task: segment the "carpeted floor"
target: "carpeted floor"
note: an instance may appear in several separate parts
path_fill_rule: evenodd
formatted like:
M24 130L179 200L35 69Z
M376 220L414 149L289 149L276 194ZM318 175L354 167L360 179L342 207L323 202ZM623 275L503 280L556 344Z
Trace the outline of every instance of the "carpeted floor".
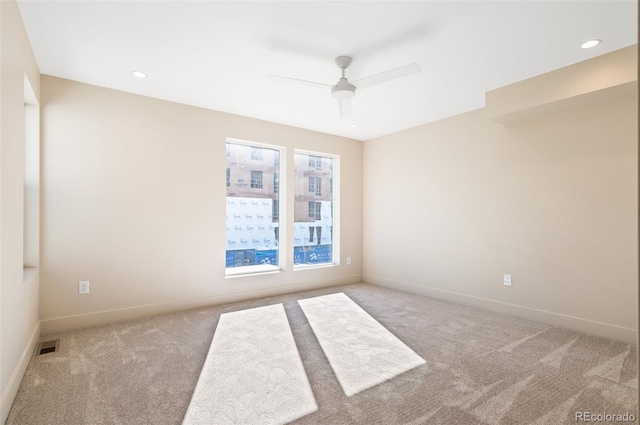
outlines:
M32 358L9 416L6 425L143 424L181 424L209 349L220 314L259 306L283 303L310 384L319 409L297 420L295 424L545 424L575 423L575 412L622 414L629 412L637 416L637 349L633 346L469 307L364 284L357 284L262 299L155 317L47 336L41 339L61 338L60 352ZM342 291L427 362L381 384L347 398L296 300Z

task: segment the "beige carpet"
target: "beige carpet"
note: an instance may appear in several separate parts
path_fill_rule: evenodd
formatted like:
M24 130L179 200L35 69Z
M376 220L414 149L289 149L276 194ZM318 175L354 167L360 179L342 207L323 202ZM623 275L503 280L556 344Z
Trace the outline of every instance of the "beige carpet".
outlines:
M629 411L637 416L637 350L633 346L486 311L364 284L358 284L178 313L49 336L62 338L60 352L32 359L8 418L7 425L144 424L181 424L195 388L221 314L282 302L319 410L296 420L295 424L560 424L575 424L575 412L622 414ZM427 362L383 383L349 397L345 395L306 318L298 304L298 300L342 291Z

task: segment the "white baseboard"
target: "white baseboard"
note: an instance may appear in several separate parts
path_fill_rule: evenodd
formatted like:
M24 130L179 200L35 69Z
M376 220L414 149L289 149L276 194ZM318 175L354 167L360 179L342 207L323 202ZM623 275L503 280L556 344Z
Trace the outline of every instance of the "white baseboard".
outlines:
M306 282L275 287L196 298L179 300L163 303L138 306L128 308L111 310L41 320L41 327L43 335L107 324L122 321L157 315L170 313L247 300L285 294L328 287L362 282L362 275L355 275L334 279Z
M19 361L15 368L8 385L4 392L0 401L0 424L4 424L9 414L10 409L12 405L27 367L31 359L40 335L40 322L38 322L32 331L28 342L24 349Z
M622 342L637 345L638 331L634 329L590 320L499 301L449 291L375 276L363 275L364 282L407 292L480 308L544 323Z

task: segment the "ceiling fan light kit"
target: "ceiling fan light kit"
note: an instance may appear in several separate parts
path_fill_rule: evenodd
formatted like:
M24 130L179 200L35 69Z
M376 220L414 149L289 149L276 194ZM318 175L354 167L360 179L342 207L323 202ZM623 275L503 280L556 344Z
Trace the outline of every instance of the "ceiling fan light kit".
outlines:
M340 56L335 59L336 64L341 70L342 76L336 85L332 86L332 96L340 101L350 99L355 96L355 86L349 83L345 75L346 68L348 68L352 61L352 58L347 56Z
M421 71L420 66L415 63L390 70L354 81L353 85L346 77L346 70L352 62L352 58L348 56L338 56L335 60L336 65L341 69L341 77L335 85L331 86L326 84L286 77L271 75L268 77L290 82L301 83L317 87L331 87L331 96L339 101L340 118L350 118L352 114L351 99L356 95L356 88L361 89L383 83L417 73Z
M346 78L341 78L336 85L332 86L332 96L339 100L344 100L349 99L355 96L355 86L349 83Z

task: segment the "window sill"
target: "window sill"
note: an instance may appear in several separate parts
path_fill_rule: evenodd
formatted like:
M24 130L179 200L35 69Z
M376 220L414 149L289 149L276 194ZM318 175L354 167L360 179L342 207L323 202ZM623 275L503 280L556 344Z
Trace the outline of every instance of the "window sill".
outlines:
M225 278L230 278L251 276L258 275L271 274L278 273L282 270L278 266L268 265L257 265L253 266L236 267L225 271Z
M27 282L36 271L37 271L37 267L23 267L23 282Z
M303 270L314 269L325 268L329 268L339 266L339 264L333 263L328 263L326 264L318 264L302 265L298 265L294 266L294 271Z

